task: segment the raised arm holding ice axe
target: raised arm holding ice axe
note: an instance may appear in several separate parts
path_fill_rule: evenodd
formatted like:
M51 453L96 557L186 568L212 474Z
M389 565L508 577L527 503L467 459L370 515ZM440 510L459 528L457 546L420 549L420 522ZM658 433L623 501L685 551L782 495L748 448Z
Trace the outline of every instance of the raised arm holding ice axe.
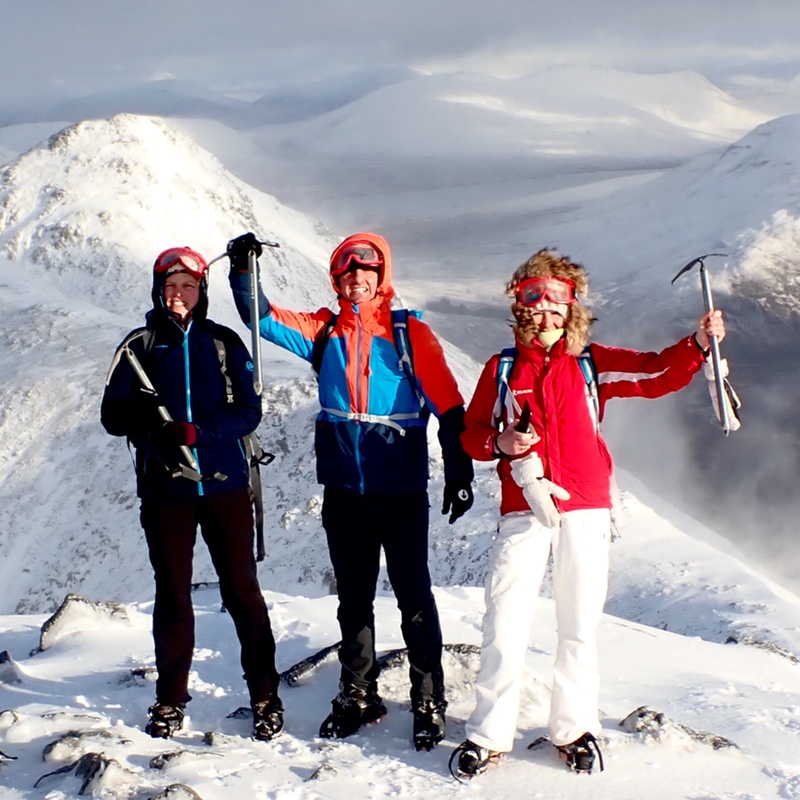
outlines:
M710 351L711 361L705 364L704 373L709 383L709 389L715 413L726 436L732 431L738 430L741 426L737 411L741 406L741 402L727 378L728 374L727 361L720 356L719 344L724 337L724 329L721 312L714 309L708 272L705 263L705 259L712 256L724 256L720 253L710 253L694 259L683 267L672 280L673 284L682 275L699 265L700 277L707 323L698 330L697 338L704 351Z

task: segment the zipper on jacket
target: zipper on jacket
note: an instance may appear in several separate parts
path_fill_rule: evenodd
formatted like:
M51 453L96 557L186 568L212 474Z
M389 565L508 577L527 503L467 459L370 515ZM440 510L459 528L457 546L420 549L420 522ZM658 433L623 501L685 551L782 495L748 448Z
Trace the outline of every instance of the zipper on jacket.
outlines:
M360 412L361 406L361 355L363 336L363 329L357 304L353 306L355 315L357 332L356 387L356 395L355 400L356 410ZM357 434L354 438L354 455L358 473L360 494L364 494L365 490L365 483L360 454L360 439L361 437L360 422L355 421Z
M549 452L550 448L549 443L549 426L547 416L547 409L545 389L546 380L550 365L550 357L549 352L544 355L541 377L541 398L542 410L544 418L543 435L545 462L547 466L547 472L551 474ZM552 474L545 476L554 481ZM557 507L557 498L552 498Z
M190 362L189 359L189 332L193 323L190 321L185 331L183 331L183 343L182 347L184 360L186 413L187 422L193 423L191 396ZM198 471L202 475L202 470L197 450L194 446L191 451L198 466ZM197 492L201 497L204 493L202 482L197 481Z

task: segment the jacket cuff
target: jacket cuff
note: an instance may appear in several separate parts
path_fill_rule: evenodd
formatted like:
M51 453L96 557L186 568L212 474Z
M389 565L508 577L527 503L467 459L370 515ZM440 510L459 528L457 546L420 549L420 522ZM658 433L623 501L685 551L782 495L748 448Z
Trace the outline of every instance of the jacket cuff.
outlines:
M695 345L700 351L705 359L710 355L711 348L703 349L698 340L696 332L691 334L691 338Z

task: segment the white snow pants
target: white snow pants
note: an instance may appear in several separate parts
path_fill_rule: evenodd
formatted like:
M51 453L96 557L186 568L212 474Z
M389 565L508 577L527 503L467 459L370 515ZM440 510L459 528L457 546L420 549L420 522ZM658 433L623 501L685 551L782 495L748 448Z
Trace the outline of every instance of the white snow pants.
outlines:
M549 736L554 745L568 744L586 732L597 735L601 728L598 713L599 680L596 635L607 593L610 531L610 513L605 508L565 512L559 527L547 529L530 513L511 513L501 518L490 555L485 594L486 602L476 707L466 726L466 736L477 745L499 752L511 751L516 730L524 666L535 605L551 550L554 564L554 589L558 638L549 721Z

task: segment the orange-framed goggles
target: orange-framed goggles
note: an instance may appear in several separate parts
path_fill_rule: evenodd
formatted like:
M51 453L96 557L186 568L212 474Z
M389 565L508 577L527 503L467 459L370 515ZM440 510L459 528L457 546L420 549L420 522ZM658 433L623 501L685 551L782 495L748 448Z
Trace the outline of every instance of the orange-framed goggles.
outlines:
M356 269L360 267L379 268L384 265L384 259L382 253L372 244L368 242L353 242L344 247L335 257L330 269L332 277L338 277L351 269Z
M185 271L198 280L204 278L208 270L208 263L200 254L188 247L169 248L157 256L153 268L156 273L167 273Z
M534 277L525 280L516 287L516 299L525 306L535 306L543 301L547 301L558 304L571 304L576 302L575 287L574 282L568 279L552 276Z

